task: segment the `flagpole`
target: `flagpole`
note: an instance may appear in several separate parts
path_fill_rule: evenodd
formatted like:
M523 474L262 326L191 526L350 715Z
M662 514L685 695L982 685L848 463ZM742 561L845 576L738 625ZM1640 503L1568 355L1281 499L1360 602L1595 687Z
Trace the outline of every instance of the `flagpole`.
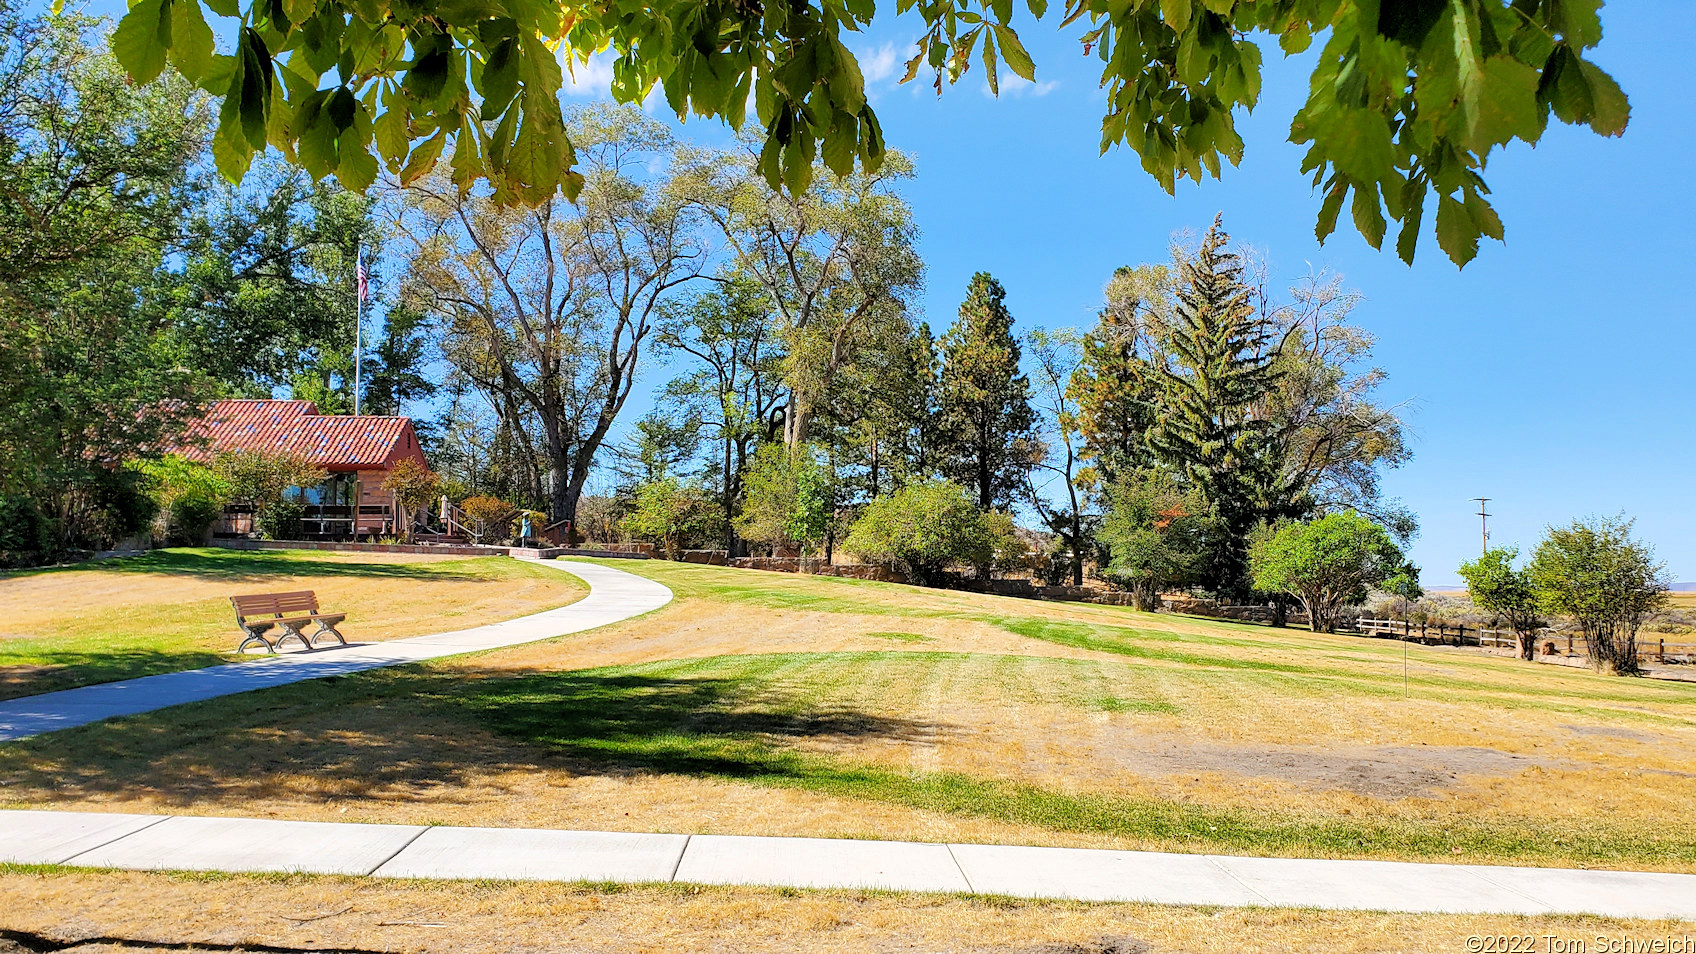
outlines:
M364 282L362 252L362 243L357 243L356 248L356 332L354 398L354 415L358 416L360 412L362 357L362 328L364 289Z

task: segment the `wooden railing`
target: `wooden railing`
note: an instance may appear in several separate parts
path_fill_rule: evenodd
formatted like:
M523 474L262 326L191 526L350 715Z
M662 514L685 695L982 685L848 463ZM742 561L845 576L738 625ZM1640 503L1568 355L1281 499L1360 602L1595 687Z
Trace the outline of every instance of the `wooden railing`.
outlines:
M1406 621L1363 617L1357 620L1357 628L1363 636L1415 640L1430 644L1515 649L1517 641L1512 631L1471 627L1461 624L1416 624ZM1637 653L1640 660L1664 662L1669 656L1677 661L1696 662L1696 643L1667 641L1664 637L1649 638L1640 631L1637 642ZM1550 643L1556 647L1555 655L1573 656L1586 654L1586 647L1580 634L1539 628L1534 637L1539 647L1546 648ZM1540 648L1539 655L1546 655Z

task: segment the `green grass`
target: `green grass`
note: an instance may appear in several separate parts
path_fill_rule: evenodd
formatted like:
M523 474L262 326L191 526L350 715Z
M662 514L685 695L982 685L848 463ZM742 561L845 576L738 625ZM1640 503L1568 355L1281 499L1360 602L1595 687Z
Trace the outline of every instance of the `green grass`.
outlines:
M466 624L461 618L463 598L509 581L543 580L560 591L562 603L587 589L572 576L502 557L409 562L363 560L356 554L295 550L196 549L157 550L136 557L0 574L0 699L213 665L240 659L230 654L240 637L228 599L229 594L306 587L315 589L325 610L350 613L349 638L430 632Z
M826 614L806 621L810 632L864 635L902 645L871 652L769 652L554 671L477 670L434 664L356 675L186 706L0 746L0 793L24 802L57 792L165 792L191 806L209 797L265 799L265 775L283 764L329 779L373 773L409 791L423 785L451 801L456 781L482 772L528 771L631 779L672 776L754 785L1180 850L1558 864L1696 866L1696 831L1654 811L1567 817L1557 830L1542 823L1540 800L1579 792L1523 775L1524 793L1477 811L1450 810L1443 801L1412 811L1329 808L1303 796L1271 803L1133 786L1095 789L1003 762L1007 772L955 758L949 771L910 770L887 742L950 745L948 713L979 712L1003 720L1046 707L1071 711L1053 725L1108 724L1119 733L1188 733L1192 740L1230 738L1228 727L1275 747L1281 713L1320 712L1349 744L1424 745L1393 733L1428 722L1480 735L1432 737L1432 745L1491 746L1494 720L1509 719L1559 746L1563 721L1672 730L1671 745L1696 728L1696 686L1601 677L1581 671L1412 646L1411 699L1404 705L1401 644L1199 621L1176 621L1115 607L1059 607L862 581L766 574L653 562L617 561L615 567L661 580L680 600L630 629L697 633L702 608L719 617L724 602L745 608L750 627L793 611ZM1030 640L1030 656L936 650L926 644L948 637L865 627L894 616L986 624ZM455 740L487 738L487 731L508 741L488 765L467 764ZM1663 786L1654 796L1680 813L1690 800ZM1552 750L1554 760L1583 757L1590 739ZM1037 656L1050 645L1088 653L1087 658ZM558 644L562 668L571 658L567 639Z

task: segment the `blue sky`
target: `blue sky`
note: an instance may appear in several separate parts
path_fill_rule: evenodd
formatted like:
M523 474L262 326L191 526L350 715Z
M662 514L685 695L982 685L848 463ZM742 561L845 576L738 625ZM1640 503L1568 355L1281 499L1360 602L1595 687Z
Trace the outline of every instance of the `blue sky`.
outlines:
M1696 5L1685 0L1615 0L1602 11L1606 36L1594 57L1632 97L1631 127L1619 140L1556 125L1535 150L1522 146L1497 154L1486 173L1507 232L1505 244L1486 242L1476 261L1457 271L1426 234L1414 267L1367 246L1345 223L1323 248L1312 237L1317 199L1299 168L1302 149L1287 143L1288 120L1305 96L1310 59L1268 52L1261 106L1240 123L1248 155L1221 179L1164 194L1126 149L1100 154L1098 64L1058 30L1058 16L1020 29L1039 67L1035 86L1004 79L1001 98L992 100L977 70L938 99L924 80L896 85L917 27L894 17L849 41L860 57L889 144L915 157L919 174L906 190L923 232L921 249L929 268L924 317L939 329L951 321L971 273L985 269L1000 279L1021 328L1083 326L1093 321L1107 277L1119 265L1162 260L1174 231L1203 228L1221 211L1234 238L1267 251L1277 279L1291 281L1310 271L1333 269L1367 297L1354 317L1378 337L1377 361L1391 376L1380 394L1388 403L1407 405L1414 458L1383 485L1420 515L1422 532L1411 553L1430 585L1457 585L1456 566L1480 548L1474 496L1492 497L1492 543L1534 547L1544 526L1594 514L1627 513L1680 580L1696 580L1696 514L1689 505L1696 454L1689 417L1696 391L1696 305L1684 281L1696 259L1695 102L1686 92L1688 36L1696 35ZM682 127L684 134L720 142L724 128L697 120ZM89 12L120 15L117 0L93 0ZM606 78L580 74L585 95ZM645 397L627 409L632 420L646 408ZM645 377L657 384L667 373L656 366Z
M1696 305L1686 281L1696 257L1696 186L1692 182L1696 105L1686 90L1688 37L1696 34L1696 4L1674 0L1615 2L1604 8L1605 38L1595 57L1632 96L1632 122L1624 137L1610 140L1567 127L1552 128L1539 146L1498 153L1486 173L1506 229L1506 244L1486 242L1477 260L1457 271L1426 234L1414 267L1369 247L1344 223L1322 248L1312 236L1318 201L1299 169L1302 149L1287 143L1288 121L1305 97L1310 61L1268 55L1262 104L1241 125L1248 155L1219 181L1182 185L1169 197L1144 173L1128 149L1100 154L1098 130L1103 104L1096 67L1050 20L1021 29L1038 64L1038 82L990 98L976 74L937 97L923 81L895 87L915 29L895 20L858 41L888 143L915 156L920 174L909 188L928 265L927 317L935 327L950 321L972 272L990 270L1007 288L1010 307L1021 326L1078 326L1090 324L1114 266L1161 260L1174 230L1203 229L1219 211L1234 238L1264 248L1282 280L1329 267L1367 297L1355 318L1378 337L1377 362L1390 374L1382 397L1408 405L1415 458L1385 481L1385 489L1419 513L1423 531L1412 551L1429 585L1459 584L1455 567L1480 549L1475 496L1492 497L1492 543L1534 547L1545 524L1624 510L1681 580L1696 579L1696 517L1690 505L1696 453L1689 416L1696 393Z

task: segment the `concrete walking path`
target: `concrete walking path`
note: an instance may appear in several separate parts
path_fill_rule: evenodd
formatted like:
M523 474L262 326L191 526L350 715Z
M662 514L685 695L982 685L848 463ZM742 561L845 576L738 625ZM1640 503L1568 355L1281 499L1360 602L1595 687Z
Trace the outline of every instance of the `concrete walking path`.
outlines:
M0 862L122 869L234 872L297 872L403 878L723 884L822 889L875 889L1111 902L1381 910L1418 913L1591 914L1619 917L1696 919L1696 875L1398 862L1241 857L1067 848L822 839L305 822L257 819L16 810L0 812Z
M572 561L534 561L576 575L589 584L590 594L573 604L512 620L451 632L278 655L195 670L156 675L19 698L0 702L0 742L201 700L319 678L538 641L614 623L667 605L673 595L664 585L606 566Z

